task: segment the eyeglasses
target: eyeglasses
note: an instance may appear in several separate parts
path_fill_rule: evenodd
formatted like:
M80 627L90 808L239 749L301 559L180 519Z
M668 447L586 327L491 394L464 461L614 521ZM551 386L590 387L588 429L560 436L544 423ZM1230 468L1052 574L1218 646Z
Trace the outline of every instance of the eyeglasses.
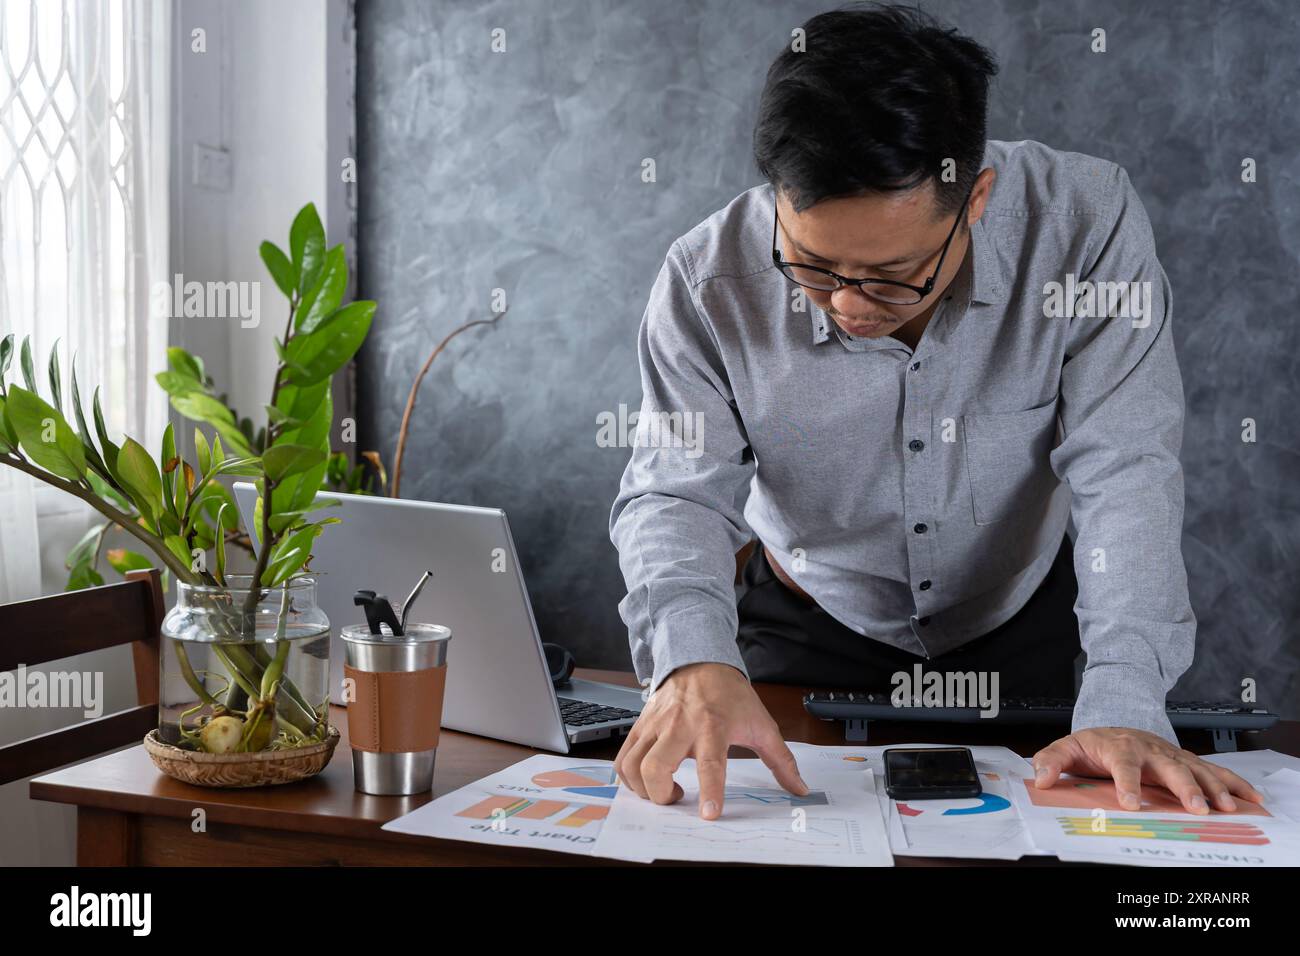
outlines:
M856 286L867 296L889 304L912 305L920 302L933 291L947 252L970 199L969 191L942 248L933 274L920 286L882 278L848 278L823 268L783 260L776 247L777 224L779 217L774 203L774 222L772 246L773 263L788 279L805 288L820 291L834 291L844 286Z

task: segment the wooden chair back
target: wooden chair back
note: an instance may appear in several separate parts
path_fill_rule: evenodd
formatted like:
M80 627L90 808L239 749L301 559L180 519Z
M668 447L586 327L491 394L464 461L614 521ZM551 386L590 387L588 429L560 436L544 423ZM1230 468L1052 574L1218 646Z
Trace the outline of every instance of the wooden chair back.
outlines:
M160 631L164 610L159 569L129 572L123 582L33 599L0 606L0 672L8 672L124 644L131 644L138 706L96 718L0 747L0 785L41 773L136 742L157 725Z

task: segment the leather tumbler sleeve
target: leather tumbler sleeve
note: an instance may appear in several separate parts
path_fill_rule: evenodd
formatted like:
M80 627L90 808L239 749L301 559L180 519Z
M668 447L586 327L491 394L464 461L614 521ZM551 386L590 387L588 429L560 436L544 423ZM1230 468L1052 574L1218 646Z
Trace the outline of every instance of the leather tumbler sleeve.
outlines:
M447 665L406 672L369 672L357 670L344 663L344 677L354 682L355 698L347 707L349 744L353 749L379 753L413 752L434 749L438 744Z

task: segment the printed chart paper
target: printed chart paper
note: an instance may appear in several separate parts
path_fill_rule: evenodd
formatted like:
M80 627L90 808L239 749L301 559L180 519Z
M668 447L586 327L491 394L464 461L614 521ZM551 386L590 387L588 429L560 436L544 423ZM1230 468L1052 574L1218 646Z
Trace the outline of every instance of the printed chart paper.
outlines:
M1217 866L1252 867L1300 865L1300 842L1297 827L1271 800L1261 806L1238 800L1237 812L1212 811L1209 815L1183 812L1181 801L1165 788L1143 783L1141 811L1122 810L1112 780L1063 775L1052 788L1039 791L1030 779L1019 780L1012 793L1029 826L1035 844L1064 860L1151 866Z
M598 855L640 861L655 859L844 866L893 866L893 860L871 773L813 766L800 769L811 793L796 797L781 788L760 760L729 760L722 816L713 821L704 820L698 815L699 787L694 760L687 759L674 776L685 792L677 803L664 806L645 800L626 788L619 790L595 848Z
M497 845L529 847L591 856L618 787L612 761L545 755L537 755L437 799L383 826L388 831Z
M980 797L954 800L893 801L885 790L883 751L899 746L935 748L953 745L924 743L867 747L826 747L803 744L790 744L802 771L807 762L822 762L873 770L882 812L886 815L892 851L897 855L908 856L1014 860L1026 855L1044 855L1032 843L1028 830L1011 796L1012 782L1030 772L1030 763L1006 747L992 746L970 746L983 791Z

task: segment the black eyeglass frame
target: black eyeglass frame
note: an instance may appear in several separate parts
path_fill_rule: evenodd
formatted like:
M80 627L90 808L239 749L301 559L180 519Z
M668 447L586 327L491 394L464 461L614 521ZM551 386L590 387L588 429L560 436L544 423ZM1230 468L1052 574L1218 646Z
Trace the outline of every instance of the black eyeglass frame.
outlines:
M933 273L921 287L895 280L872 277L857 279L842 276L830 270L805 264L783 260L776 247L777 229L779 218L778 206L774 200L774 222L772 242L772 256L774 264L785 277L801 287L821 291L833 292L850 285L861 288L869 284L897 287L909 290L918 296L915 302L894 304L918 304L934 291L934 287L952 241L956 234L958 225L966 212L973 190L973 185L957 214L949 234L941 250L939 261ZM818 289L799 282L784 271L783 266L806 269L829 276L838 283L833 289Z

